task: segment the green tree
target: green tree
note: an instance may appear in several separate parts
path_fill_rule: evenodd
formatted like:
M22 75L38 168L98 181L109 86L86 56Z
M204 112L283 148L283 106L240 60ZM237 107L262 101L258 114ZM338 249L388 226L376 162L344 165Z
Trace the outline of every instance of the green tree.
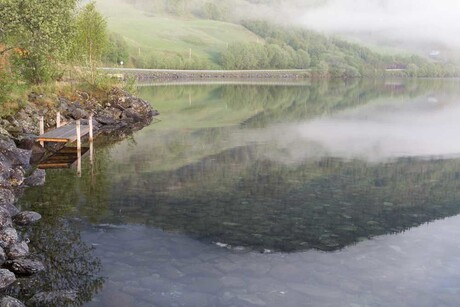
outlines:
M63 72L57 64L67 59L73 43L72 37L74 28L74 16L77 0L2 0L0 4L0 43L4 46L0 52L4 53L12 49L18 48L22 52L14 57L13 62L16 68L29 82L38 83L58 78Z
M76 19L76 53L82 56L87 65L90 69L91 84L95 84L95 76L98 63L100 63L108 45L107 24L103 16L97 11L95 2L91 2L86 5L83 8L79 13Z
M120 35L116 33L110 33L108 43L104 57L104 61L112 64L115 63L120 64L120 62L127 63L129 58L129 52L128 45L124 38Z

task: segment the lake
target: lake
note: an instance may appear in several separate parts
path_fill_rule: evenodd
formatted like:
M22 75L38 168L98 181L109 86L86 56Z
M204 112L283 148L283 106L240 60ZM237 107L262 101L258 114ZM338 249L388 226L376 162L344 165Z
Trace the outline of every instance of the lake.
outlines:
M24 281L18 296L27 297L36 292L70 288L78 291L79 302L87 306L458 306L460 302L460 164L460 89L458 80L385 80L381 79L320 82L254 83L157 85L139 87L139 94L162 113L151 125L123 140L97 138L94 164L83 161L82 177L78 178L74 169L48 170L46 186L28 189L19 204L20 208L38 211L43 215L42 221L26 232L34 252L44 259L48 272Z

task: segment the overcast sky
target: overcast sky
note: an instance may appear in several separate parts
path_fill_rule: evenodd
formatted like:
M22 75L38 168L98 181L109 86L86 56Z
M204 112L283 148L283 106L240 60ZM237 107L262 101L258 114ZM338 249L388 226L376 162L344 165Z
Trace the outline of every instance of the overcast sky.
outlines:
M310 9L299 18L299 22L308 27L325 32L336 32L334 33L357 31L364 33L374 33L393 37L399 39L414 41L431 41L436 40L451 46L460 47L460 1L456 0L330 0L324 5Z

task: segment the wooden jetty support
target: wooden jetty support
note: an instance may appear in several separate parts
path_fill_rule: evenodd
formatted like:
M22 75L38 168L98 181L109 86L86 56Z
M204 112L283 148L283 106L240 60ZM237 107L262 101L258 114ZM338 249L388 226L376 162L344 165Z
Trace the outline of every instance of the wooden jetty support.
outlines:
M58 151L59 152L54 153L45 160L38 164L38 169L47 169L66 168L70 168L78 163L79 155L78 150L74 147L65 147ZM84 146L81 150L81 158L85 157L89 152L89 148Z

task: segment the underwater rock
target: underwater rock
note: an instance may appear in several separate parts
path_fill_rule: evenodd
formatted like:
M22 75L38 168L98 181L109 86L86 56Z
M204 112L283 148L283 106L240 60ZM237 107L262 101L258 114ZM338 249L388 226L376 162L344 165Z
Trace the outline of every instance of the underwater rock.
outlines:
M39 213L32 211L23 211L14 216L13 219L14 223L18 225L23 226L30 225L35 223L39 220L41 219L41 215Z
M73 290L56 290L58 291L45 292L41 292L34 295L27 303L31 306L67 306L71 304L76 303L77 299L77 291Z
M5 262L4 266L13 272L20 275L31 275L39 272L45 270L43 263L37 260L30 259L24 258L18 258L20 259L9 260Z

